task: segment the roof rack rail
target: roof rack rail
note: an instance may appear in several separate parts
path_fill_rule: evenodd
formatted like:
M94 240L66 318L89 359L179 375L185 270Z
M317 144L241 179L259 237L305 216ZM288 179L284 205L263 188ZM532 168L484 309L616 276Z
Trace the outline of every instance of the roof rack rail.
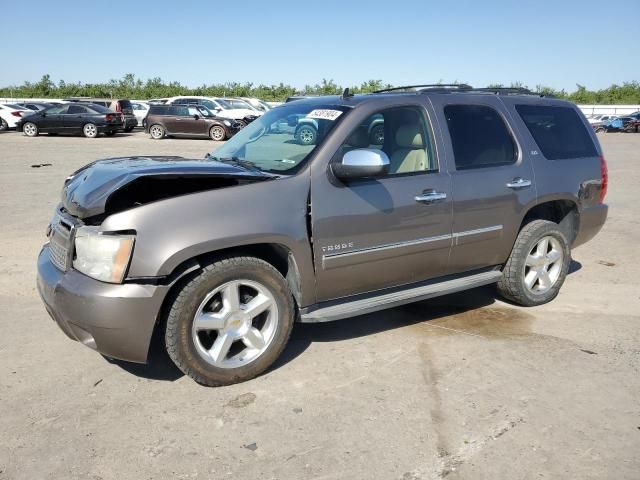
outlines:
M554 95L535 92L523 87L486 87L482 88L475 88L471 90L475 92L479 92L492 93L498 95L528 95L553 98Z
M473 88L469 85L465 84L423 84L419 85L413 85L393 87L374 91L372 93L376 94L379 93L383 93L413 89L418 91L429 90L435 90L439 89L444 90L470 90Z

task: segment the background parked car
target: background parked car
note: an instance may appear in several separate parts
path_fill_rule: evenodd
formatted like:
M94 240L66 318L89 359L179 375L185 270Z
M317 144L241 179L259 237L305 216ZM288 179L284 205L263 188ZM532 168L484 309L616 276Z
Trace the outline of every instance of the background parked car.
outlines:
M247 97L239 97L239 99L243 100L259 111L265 112L271 109L272 107L267 103L257 98Z
M153 139L161 139L167 136L198 137L209 137L214 140L219 141L226 140L235 134L241 127L239 122L215 116L213 112L201 105L172 104L170 105L151 105L147 119L145 131L150 134Z
M238 121L242 128L254 120L262 114L251 109L243 108L238 109L231 106L228 102L223 99L215 97L193 96L180 96L167 99L167 104L178 104L201 105L207 107L210 111L214 112L216 116L224 118Z
M139 101L132 101L131 103L134 114L138 122L138 126L146 127L146 118L148 114L149 110L149 105L147 102Z
M78 97L64 99L66 101L87 104L94 104L99 105L117 113L122 113L124 118L123 125L123 130L126 132L131 132L138 124L137 118L134 114L130 99L112 99L100 98Z
M23 108L28 109L34 111L40 111L53 106L57 103L41 102L33 102L29 101L29 102L24 101L22 102L16 102L15 104Z
M123 128L123 115L119 112L114 112L102 106L93 104L61 104L41 111L22 119L17 125L17 131L23 131L26 136L35 137L40 133L59 134L81 134L89 138L95 138L101 133L111 136Z
M0 131L5 131L11 129L15 129L18 123L26 113L31 111L22 108L17 106L11 106L11 104L0 104Z

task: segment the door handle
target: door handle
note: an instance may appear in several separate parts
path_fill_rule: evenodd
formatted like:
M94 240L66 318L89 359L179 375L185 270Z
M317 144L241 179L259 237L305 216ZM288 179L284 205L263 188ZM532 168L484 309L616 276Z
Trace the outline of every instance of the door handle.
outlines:
M521 178L522 177L517 177L512 180L505 185L509 188L513 189L517 189L529 187L533 184L530 180Z
M416 196L415 197L415 201L419 203L430 204L439 202L444 201L447 197L446 193L442 192L430 191L426 191L421 194Z

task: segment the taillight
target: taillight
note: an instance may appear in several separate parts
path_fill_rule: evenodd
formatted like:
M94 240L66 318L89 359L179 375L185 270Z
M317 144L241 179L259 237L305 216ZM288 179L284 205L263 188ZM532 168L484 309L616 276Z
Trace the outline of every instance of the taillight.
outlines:
M111 122L113 119L113 114L106 114L105 118L107 120L105 121Z
M12 115L16 117L20 117L22 116L22 112L20 111L15 111L11 112Z
M608 187L608 169L606 161L604 156L600 156L601 172L601 187L599 197L599 203L604 203L604 200L607 193Z

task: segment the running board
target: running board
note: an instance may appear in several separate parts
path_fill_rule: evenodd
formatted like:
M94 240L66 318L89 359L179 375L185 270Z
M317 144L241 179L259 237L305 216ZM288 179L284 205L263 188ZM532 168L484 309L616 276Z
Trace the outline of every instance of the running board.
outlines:
M360 299L343 302L301 313L300 322L308 323L326 322L365 314L401 305L444 295L485 285L497 282L503 274L499 271L493 270L462 277L410 288Z

